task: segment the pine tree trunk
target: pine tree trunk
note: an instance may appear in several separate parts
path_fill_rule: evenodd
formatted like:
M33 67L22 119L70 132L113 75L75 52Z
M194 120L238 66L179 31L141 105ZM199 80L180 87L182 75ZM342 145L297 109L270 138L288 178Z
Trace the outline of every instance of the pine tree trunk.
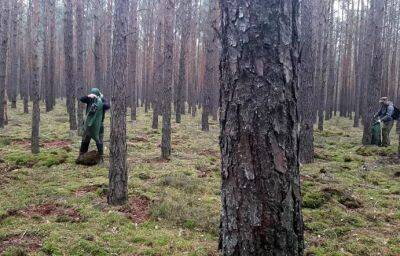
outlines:
M182 1L183 7L182 6L183 11L182 15L183 25L181 31L181 43L180 47L179 68L179 74L177 90L176 95L176 111L175 113L176 123L181 123L181 115L185 107L184 100L184 88L187 83L186 76L186 65L187 51L190 34L190 27L186 24L191 24L191 0Z
M64 71L65 77L66 101L69 117L70 131L77 131L76 111L75 107L76 105L75 94L75 82L73 78L73 25L73 12L72 14L73 7L72 0L64 0L65 5L64 24L64 48L65 64Z
M174 34L173 28L174 6L174 0L163 0L165 10L164 21L164 30L165 49L164 53L165 69L165 73L163 91L163 113L162 111L163 118L162 137L161 150L161 154L162 158L167 159L171 156L171 112L172 94L173 72L173 46Z
M11 22L11 29L10 34L11 38L10 47L10 57L9 55L11 65L10 68L10 73L9 82L11 89L9 94L11 103L11 108L16 108L17 97L18 87L18 54L16 44L17 46L18 30L18 1L12 1Z
M163 82L164 61L162 53L162 30L163 26L162 17L163 19L162 12L162 3L160 2L157 7L157 15L156 19L157 23L156 22L155 42L154 57L153 70L154 68L153 77L153 110L152 129L158 129L158 119L160 112L160 102L161 98L159 94L160 94L160 88Z
M138 46L138 33L139 35L138 26L138 21L137 12L138 2L137 0L133 0L130 7L131 15L131 23L130 21L132 37L131 38L131 42L129 46L130 52L130 62L131 60L130 68L131 84L130 82L131 90L131 120L134 121L136 120L136 107L137 103L136 99L137 95L136 86L137 88L136 79L137 58Z
M382 82L381 78L382 70L383 57L382 42L383 18L384 14L384 0L371 0L371 10L370 18L372 19L370 25L370 32L369 30L370 37L373 47L372 63L368 73L369 74L369 78L367 94L367 101L365 115L363 136L362 143L365 145L369 145L371 142L372 133L371 135L371 128L373 120L373 116L376 111L378 107L378 101Z
M32 113L32 122L31 145L31 151L35 154L39 153L39 137L40 115L40 106L39 77L39 24L40 20L39 15L39 4L40 6L39 0L33 0L33 11L32 15L33 31L32 41L33 39L32 48L32 64L32 98L33 102Z
M10 13L9 6L9 1L1 1L1 13L0 18L1 22L0 27L1 31L0 32L0 44L1 42L0 49L0 128L4 128L5 124L5 114L4 102L6 102L6 95L5 97L6 89L6 59L8 48L8 25L9 11Z
M84 95L84 62L85 46L84 29L85 25L84 18L84 0L77 0L76 5L76 10L77 40L77 70L76 74L77 92L77 96L80 97ZM78 102L77 114L78 120L78 131L82 134L84 120L83 117L84 116L85 104Z
M126 130L126 86L126 82L125 78L127 63L127 37L129 0L115 0L114 23L115 25L113 34L112 59L112 97L110 145L110 159L109 182L109 186L108 203L112 205L120 205L126 203L128 196L128 182L127 157Z
M53 108L51 100L51 93L49 79L49 37L48 39L49 29L48 19L49 13L49 1L43 1L43 7L44 11L42 15L42 20L41 22L43 26L43 41L42 64L42 68L41 87L44 92L43 92L45 103L46 108L46 112L50 112Z
M298 154L297 82L298 45L297 25L299 2L295 0L254 0L250 2L235 0L221 0L222 16L222 45L223 50L221 64L221 129L220 144L222 156L222 204L220 245L223 255L287 255L294 256L303 255L303 224L301 212L300 180Z
M94 9L95 7L94 14L95 14L94 19L94 51L95 81L95 85L94 85L96 88L103 89L103 78L102 59L103 61L102 54L102 45L101 30L101 26L102 8L103 0L94 0Z

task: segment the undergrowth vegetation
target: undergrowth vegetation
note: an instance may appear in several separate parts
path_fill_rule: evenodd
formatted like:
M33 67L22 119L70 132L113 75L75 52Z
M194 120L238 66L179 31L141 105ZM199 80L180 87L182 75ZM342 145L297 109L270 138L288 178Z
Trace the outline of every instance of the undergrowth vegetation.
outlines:
M172 131L173 152L170 162L159 159L161 130L150 129L151 113L144 113L140 108L137 122L128 124L129 204L123 207L109 207L106 202L108 171L106 167L83 167L73 164L79 148L80 137L69 135L66 110L60 103L52 113L42 113L41 130L41 152L37 155L30 154L30 115L23 115L21 106L16 110L10 110L11 121L6 129L0 131L0 255L169 255L218 255L218 234L220 207L220 185L218 136L219 130L217 121L212 121L210 133L201 132L199 118L184 116L182 124L173 124ZM325 131L315 133L316 163L302 166L301 174L307 255L400 255L400 178L395 144L389 148L365 147L360 146L362 130L351 126L351 121L336 118L327 122ZM109 125L107 117L106 134L106 154L108 155ZM393 144L397 143L393 135Z

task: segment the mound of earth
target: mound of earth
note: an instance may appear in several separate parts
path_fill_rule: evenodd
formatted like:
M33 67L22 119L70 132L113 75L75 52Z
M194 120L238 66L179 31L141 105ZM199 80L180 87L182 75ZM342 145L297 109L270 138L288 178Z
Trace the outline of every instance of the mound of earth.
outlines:
M97 165L100 161L100 157L97 151L91 151L79 156L76 160L76 164L80 165L91 166Z

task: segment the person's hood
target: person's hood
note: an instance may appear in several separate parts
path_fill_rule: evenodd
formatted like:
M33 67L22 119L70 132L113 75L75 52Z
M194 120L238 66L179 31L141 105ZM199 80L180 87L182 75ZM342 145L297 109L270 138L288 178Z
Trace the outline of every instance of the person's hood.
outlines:
M90 91L90 93L95 95L99 97L102 97L102 95L99 89L97 88L92 88Z

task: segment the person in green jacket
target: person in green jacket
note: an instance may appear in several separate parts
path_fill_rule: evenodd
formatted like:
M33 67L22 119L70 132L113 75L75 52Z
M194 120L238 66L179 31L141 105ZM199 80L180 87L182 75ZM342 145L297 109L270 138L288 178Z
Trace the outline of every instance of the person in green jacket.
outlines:
M90 142L92 138L96 143L97 148L100 158L100 163L104 162L103 161L104 149L103 141L104 129L104 124L105 112L110 109L110 107L107 101L101 93L99 89L95 88L92 88L89 95L81 97L80 100L83 103L87 104L86 111L86 117L84 125L84 132L81 144L79 157L88 152Z

